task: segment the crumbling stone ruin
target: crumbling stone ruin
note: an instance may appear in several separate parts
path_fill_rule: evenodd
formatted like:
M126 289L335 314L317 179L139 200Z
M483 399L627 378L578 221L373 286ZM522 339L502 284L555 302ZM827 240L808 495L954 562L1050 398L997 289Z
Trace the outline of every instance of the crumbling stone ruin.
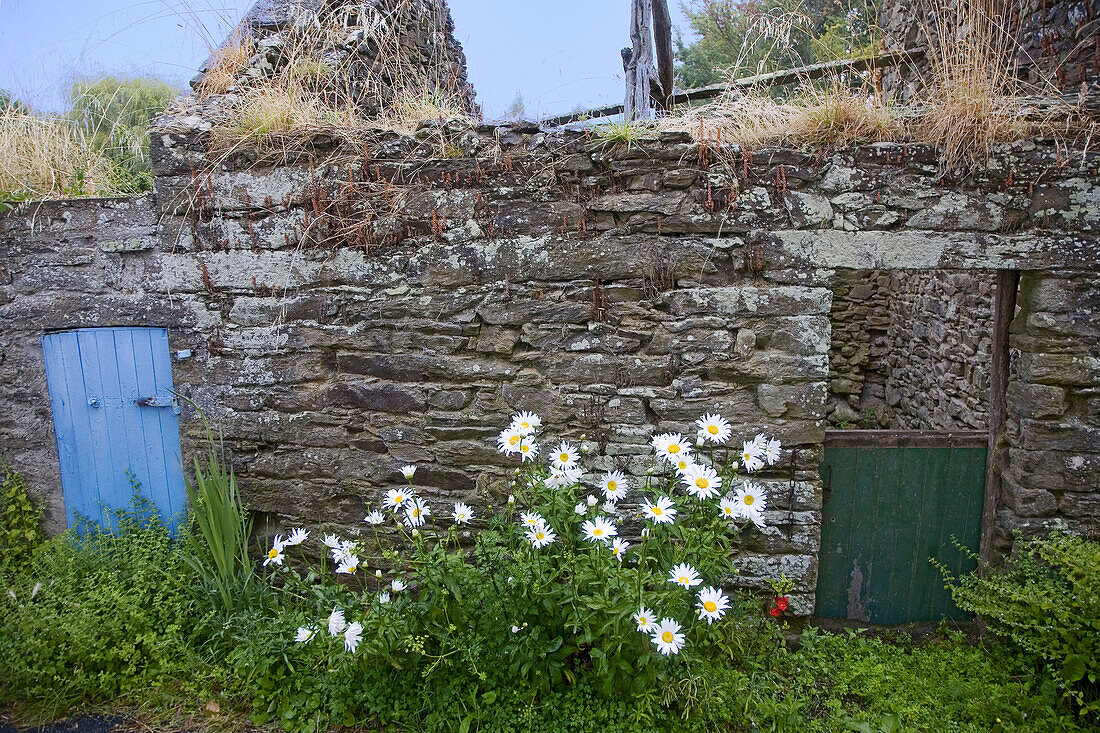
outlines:
M515 409L537 410L552 433L591 446L593 470L619 469L644 476L649 439L656 431L685 430L704 411L720 411L745 438L766 429L793 451L762 480L769 492L768 528L743 535L736 585L758 590L781 571L794 580L793 610L813 612L824 491L819 471L827 427L860 422L865 406L880 408L892 427L986 430L995 271L1018 272L1019 290L1010 325L1007 409L991 462L1002 483L988 528L999 552L1010 548L1015 530L1028 536L1060 527L1094 537L1100 535L1100 175L1100 153L1040 139L1002 145L984 170L943 175L931 146L879 142L835 150L743 149L662 131L629 146L602 139L589 130L543 129L529 122L489 126L456 119L424 121L414 135L377 130L356 150L317 146L298 159L267 164L209 156L206 120L186 110L160 120L152 135L156 185L150 197L32 203L0 219L0 451L21 467L56 532L66 522L40 341L43 331L84 327L157 325L169 329L175 385L223 434L247 502L271 529L302 525L353 532L405 463L417 463L416 488L430 501L463 501L478 508L503 501L508 460L495 451L494 437ZM193 408L182 405L184 454L205 436Z

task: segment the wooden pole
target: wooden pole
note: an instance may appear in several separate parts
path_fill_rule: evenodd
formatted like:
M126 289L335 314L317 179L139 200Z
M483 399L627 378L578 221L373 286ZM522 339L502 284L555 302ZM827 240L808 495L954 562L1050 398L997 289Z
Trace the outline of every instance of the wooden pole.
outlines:
M993 334L988 413L988 452L979 555L985 563L993 558L993 532L1001 489L1001 477L997 470L999 442L1003 433L1007 410L1007 393L1009 374L1009 330L1015 311L1020 272L1014 270L998 270L994 303Z
M657 64L657 77L659 92L656 96L656 105L659 110L668 110L671 106L670 102L674 87L674 72L672 42L672 23L668 7L667 0L652 0L653 6L653 30Z
M652 16L652 0L633 0L632 4L630 34L632 48L622 50L626 83L626 93L624 105L624 116L627 121L651 118L651 98L650 83L656 76L653 64L653 45L650 25Z

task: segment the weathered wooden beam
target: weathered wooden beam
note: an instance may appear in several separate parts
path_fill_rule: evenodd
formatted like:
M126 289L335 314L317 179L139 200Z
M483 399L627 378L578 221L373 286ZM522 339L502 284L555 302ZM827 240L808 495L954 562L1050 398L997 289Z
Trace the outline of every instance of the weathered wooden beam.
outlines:
M831 447L985 447L988 440L988 433L984 431L960 430L943 431L929 430L844 430L825 430L825 445Z
M670 106L717 97L729 90L750 88L756 86L772 86L792 83L801 79L811 80L833 73L844 71L862 71L899 65L921 57L926 53L922 48L872 57L834 61L736 79L732 82L673 93L669 101ZM587 119L596 119L624 113L624 105L616 104L544 119L540 123L545 127L552 127ZM624 48L624 68L629 50Z
M1009 374L1009 328L1015 312L1020 273L1015 270L998 270L994 306L992 353L988 402L988 451L979 554L983 561L988 562L993 559L993 538L995 521L1002 485L999 469L999 450L1007 413L1007 394Z
M651 108L651 82L657 76L653 64L653 44L651 26L652 10L652 0L633 0L631 13L630 36L632 45L630 49L623 49L624 68L626 84L626 89L623 113L627 120L649 119L652 115Z
M653 33L657 65L657 80L661 93L654 98L658 110L667 110L671 108L671 100L674 90L674 70L672 44L672 22L668 7L667 0L652 0L653 24Z

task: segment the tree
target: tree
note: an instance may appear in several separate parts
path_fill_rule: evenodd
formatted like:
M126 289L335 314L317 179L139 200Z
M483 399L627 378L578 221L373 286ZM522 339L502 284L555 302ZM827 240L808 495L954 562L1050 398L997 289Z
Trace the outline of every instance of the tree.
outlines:
M139 192L150 189L152 181L149 155L148 130L152 120L163 113L171 100L180 92L166 81L147 77L124 77L108 75L96 78L76 78L71 87L69 97L69 117L84 134L94 149L103 153L115 166L117 188L121 191Z
M872 31L877 14L877 0L689 0L683 9L698 39L687 45L681 36L677 37L678 76L682 86L691 88L717 83L729 79L866 54L873 51L876 40Z

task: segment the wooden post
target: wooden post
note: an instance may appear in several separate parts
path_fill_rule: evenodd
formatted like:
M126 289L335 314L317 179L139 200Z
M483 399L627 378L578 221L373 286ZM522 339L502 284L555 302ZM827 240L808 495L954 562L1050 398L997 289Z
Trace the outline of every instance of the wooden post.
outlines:
M657 79L660 90L656 95L656 107L661 110L667 110L671 108L670 99L674 90L674 73L672 43L672 24L668 7L667 0L653 0L653 29L657 63Z
M1015 270L998 270L994 300L993 335L988 408L988 452L979 555L985 563L993 558L992 542L997 507L1001 491L1001 478L997 470L997 450L1004 428L1007 409L1007 392L1009 373L1009 327L1014 316L1019 280L1019 272Z
M624 116L627 121L651 118L651 80L655 78L655 71L653 65L653 45L650 25L652 14L652 0L632 0L630 35L632 47L622 49L626 84L626 93L624 107Z

